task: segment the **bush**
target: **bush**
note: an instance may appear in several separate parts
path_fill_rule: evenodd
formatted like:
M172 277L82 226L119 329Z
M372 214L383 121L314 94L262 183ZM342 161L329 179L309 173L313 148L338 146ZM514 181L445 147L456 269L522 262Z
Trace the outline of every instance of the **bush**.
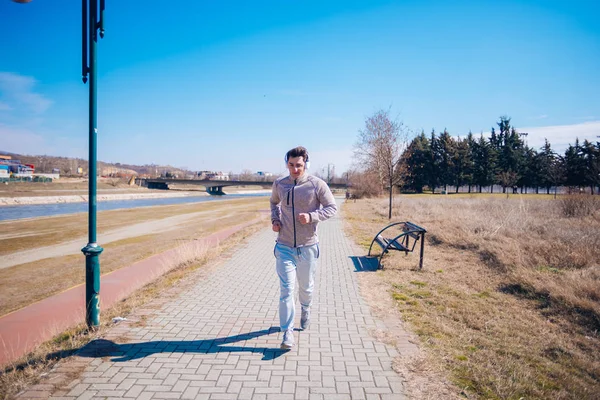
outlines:
M364 172L353 171L349 176L350 190L353 198L357 199L375 197L379 196L383 193L382 186L377 175L374 173L368 171Z
M561 211L565 217L584 217L593 214L596 210L600 209L600 201L591 195L581 194L570 194L572 195L567 195L560 199L560 203Z

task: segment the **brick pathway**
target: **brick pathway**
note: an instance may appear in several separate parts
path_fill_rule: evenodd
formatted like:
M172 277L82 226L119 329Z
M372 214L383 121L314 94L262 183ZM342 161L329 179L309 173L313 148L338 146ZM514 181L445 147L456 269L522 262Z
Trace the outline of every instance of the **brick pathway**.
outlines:
M359 295L356 272L350 256L354 254L353 247L343 233L341 220L338 216L320 225L321 257L317 277L312 322L309 331L295 331L297 343L292 352L279 351L282 333L278 332L278 286L273 257L274 233L267 229L259 233L222 265L149 315L145 326L126 325L112 329L130 340L118 342L99 340L84 349L80 355L93 358L79 379L71 383L67 390L56 393L53 398L76 399L124 398L159 399L403 399L403 379L391 369L392 360L397 354L395 349L379 342L369 335L369 330L383 327L371 315L368 307ZM32 397L36 394L30 390L20 397Z

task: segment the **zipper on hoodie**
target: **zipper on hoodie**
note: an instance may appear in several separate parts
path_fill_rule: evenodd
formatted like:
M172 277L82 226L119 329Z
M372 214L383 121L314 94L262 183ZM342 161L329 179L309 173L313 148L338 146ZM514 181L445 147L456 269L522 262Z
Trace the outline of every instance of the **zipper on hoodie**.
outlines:
M294 190L296 186L297 181L295 179L294 182L294 186L293 186L291 191L292 193L292 217L293 221L294 241L294 247L296 247L296 230L295 215L294 196ZM289 193L288 191L288 195L289 197Z

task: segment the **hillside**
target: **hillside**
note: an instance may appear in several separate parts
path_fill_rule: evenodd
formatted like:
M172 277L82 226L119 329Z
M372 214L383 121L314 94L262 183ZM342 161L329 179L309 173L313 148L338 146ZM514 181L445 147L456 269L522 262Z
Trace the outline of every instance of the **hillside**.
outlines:
M83 169L82 175L88 175L88 161L80 158L75 158L41 155L27 155L7 152L0 150L0 155L8 155L24 164L34 164L36 172L45 173L50 173L53 169L58 168L61 175L80 175L77 173L78 167ZM193 172L185 170L168 165L158 165L154 164L146 165L139 165L115 163L109 163L98 161L98 167L101 175L109 175L113 174L132 175L132 174L153 176L171 174L182 176L193 174Z

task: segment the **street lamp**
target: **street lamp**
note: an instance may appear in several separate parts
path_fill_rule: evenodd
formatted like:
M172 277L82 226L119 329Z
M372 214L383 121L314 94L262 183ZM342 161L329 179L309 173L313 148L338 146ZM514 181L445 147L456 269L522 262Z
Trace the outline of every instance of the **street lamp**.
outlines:
M86 323L89 329L96 329L100 323L100 264L99 257L103 250L96 242L96 220L97 204L96 200L97 184L97 90L96 82L97 78L97 47L98 33L101 39L104 35L104 20L105 0L86 0L82 0L82 79L84 84L89 81L89 122L88 126L89 142L89 185L88 189L89 193L88 226L88 244L81 250L86 258Z
M88 232L88 243L82 250L86 258L86 323L91 330L99 327L100 303L100 269L99 256L104 249L96 243L96 203L97 181L97 113L96 106L97 94L96 81L97 77L96 48L98 33L101 39L104 35L104 20L105 0L82 0L82 79L84 84L88 82L89 75L89 187ZM28 3L32 0L12 0L17 3Z
M85 256L85 321L90 329L96 329L100 324L100 262L99 257L104 249L96 244L96 203L97 173L96 169L97 159L96 145L98 133L96 106L97 91L96 86L96 45L98 41L98 32L104 38L104 16L105 0L81 0L81 6L82 64L81 73L84 84L90 81L89 106L89 170L88 200L89 204L88 213L88 244L81 250ZM32 0L12 0L16 3L28 3Z

